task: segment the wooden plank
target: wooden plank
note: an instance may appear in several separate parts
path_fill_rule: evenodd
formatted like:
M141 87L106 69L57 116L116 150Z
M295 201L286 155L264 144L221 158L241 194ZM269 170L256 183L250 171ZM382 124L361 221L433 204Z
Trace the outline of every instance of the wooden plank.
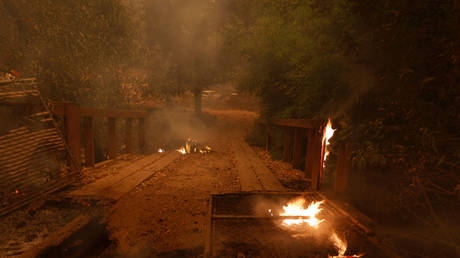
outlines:
M145 120L144 118L140 118L138 122L138 135L139 147L142 153L145 152Z
M81 189L74 191L69 194L72 196L81 196L93 198L110 199L118 200L122 196L130 191L139 184L150 177L156 172L164 168L165 167L182 154L174 151L165 154L155 153L147 157L140 161L134 163L127 167L122 169L119 174L103 178L85 186Z
M81 139L80 130L80 109L78 105L74 104L69 104L64 107L65 115L65 126L67 142L70 151L70 155L68 158L69 162L71 165L72 170L80 170L80 137Z
M161 158L144 168L136 171L133 175L129 176L105 189L99 196L109 199L113 199L117 200L121 198L125 194L129 192L133 189L138 185L152 176L157 172L164 168L177 158L181 156L181 154L175 151L173 151L161 156Z
M18 145L13 142L8 145L6 145L0 146L2 149L0 152L0 160L5 159L7 159L5 157L11 154L15 154L20 152L20 151L25 149L29 149L33 146L37 146L37 149L39 143L47 144L48 143L56 143L60 142L62 146L62 140L59 135L53 134L51 134L47 136L39 136L32 138L30 138L24 141L17 141Z
M340 195L345 193L348 181L349 174L351 167L351 145L349 144L344 144L339 150L337 162L337 165L335 179L334 190L336 194Z
M118 109L103 109L87 107L83 107L81 108L82 112L82 116L93 116L104 117L129 118L127 117L136 118L143 118L147 116L147 111L138 110Z
M279 120L272 123L273 125L289 127L304 128L309 129L317 127L322 123L322 121L318 119L281 119L283 120Z
M83 125L84 131L85 152L85 165L89 167L93 167L95 164L95 159L94 138L93 117L84 117Z
M26 139L30 137L40 136L41 135L45 135L45 136L50 133L57 133L57 130L54 128L50 128L52 129L45 129L37 131L31 132L25 132L21 134L18 134L15 136L6 137L0 140L0 145L8 144L12 142L15 142L20 141Z
M294 135L294 129L289 127L285 128L284 142L283 155L283 161L287 162L291 162L292 161L292 157L293 149L292 150Z
M305 129L301 128L295 128L294 131L293 153L293 155L292 164L294 168L299 169L301 168L302 159L304 150L306 134Z
M70 195L79 196L86 196L95 195L101 191L101 190L109 187L117 182L121 181L125 178L130 176L137 171L146 167L156 161L164 155L161 153L155 153L142 159L132 163L129 165L121 169L117 174L113 174L100 179L94 182L84 186L80 189L74 191L70 193Z
M281 184L275 177L272 172L268 169L253 150L242 140L238 140L233 143L232 148L236 158L236 166L238 170L240 179L241 191L258 191L262 190L271 191L284 191L285 189Z
M125 138L126 152L129 153L133 153L132 135L132 118L126 118L125 121Z
M110 159L115 159L117 155L117 143L116 126L116 122L115 118L111 117L109 117L108 120L108 151Z

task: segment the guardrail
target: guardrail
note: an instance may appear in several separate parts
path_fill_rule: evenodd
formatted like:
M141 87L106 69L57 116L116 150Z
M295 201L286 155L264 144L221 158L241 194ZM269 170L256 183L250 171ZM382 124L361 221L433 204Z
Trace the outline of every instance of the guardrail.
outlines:
M269 152L271 137L271 130L275 127L282 127L285 131L283 149L283 160L292 164L295 169L302 169L302 159L306 143L305 165L303 169L307 178L310 178L312 190L318 190L321 184L323 169L323 164L325 149L323 141L324 133L327 121L319 119L284 119L271 122L265 122L266 129L265 144L265 150ZM345 191L351 166L351 148L349 144L345 144L339 148L334 189L336 193L342 193Z
M76 103L60 102L54 102L50 103L50 111L55 115L64 116L65 126L65 136L72 156L75 161L70 164L77 164L76 170L80 168L81 160L80 150L81 146L81 138L83 135L85 156L85 166L94 166L95 162L94 139L94 132L93 117L102 117L108 119L108 152L111 159L117 158L117 140L116 123L117 119L125 119L125 134L124 138L127 152L132 154L133 150L133 143L132 139L133 133L133 120L138 118L138 126L137 130L139 147L143 152L145 143L145 118L148 114L147 111L141 110L115 109L104 109L80 106ZM81 132L81 119L83 119L83 134Z

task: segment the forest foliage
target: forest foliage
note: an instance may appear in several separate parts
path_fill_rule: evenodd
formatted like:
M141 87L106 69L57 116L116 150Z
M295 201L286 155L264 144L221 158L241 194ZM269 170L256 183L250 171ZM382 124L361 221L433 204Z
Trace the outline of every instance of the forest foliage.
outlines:
M117 106L124 98L122 91L120 76L133 55L131 26L131 21L128 10L122 1L102 0L61 1L55 0L37 0L19 1L4 0L0 2L0 27L2 32L0 36L0 69L7 72L14 70L22 77L32 76L37 78L44 96L52 100L70 101L97 106L106 105Z
M436 200L457 199L460 187L458 139L460 90L458 86L459 71L458 67L459 35L458 31L459 9L457 1L393 1L385 0L347 1L343 0L323 1L316 0L304 1L292 0L272 1L268 0L254 1L233 0L227 2L227 9L231 11L224 29L226 49L234 54L232 60L238 68L233 77L241 89L253 92L261 97L263 108L262 119L332 117L335 128L339 129L331 141L335 150L344 142L352 143L354 165L364 171L372 184L378 184L373 174L385 175L393 186L384 185L381 189L396 190L386 194L391 202L382 208L387 209L397 200L398 205L411 208L418 203L423 191L428 190Z

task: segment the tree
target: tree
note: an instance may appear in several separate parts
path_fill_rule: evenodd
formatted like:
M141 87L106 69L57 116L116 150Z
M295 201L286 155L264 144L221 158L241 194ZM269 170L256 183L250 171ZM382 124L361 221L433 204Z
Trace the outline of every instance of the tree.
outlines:
M201 91L216 81L218 69L217 58L219 49L216 26L216 6L213 1L205 0L196 1L176 0L167 2L157 0L145 2L144 15L146 42L149 55L147 65L151 67L150 71L151 75L150 88L164 96L167 100L171 96L182 94L186 90L191 90L195 97L195 110L197 114L201 113ZM156 63L157 60L162 60L160 64Z
M129 59L131 42L130 31L130 20L128 19L126 7L120 1L100 0L92 1L86 0L74 1L41 0L23 1L1 0L0 9L2 34L0 45L1 66L8 70L14 69L24 76L37 76L41 90L49 98L56 100L74 101L85 104L100 105L119 105L123 100L123 95L121 90L120 71Z
M234 53L239 62L235 74L241 89L253 91L261 97L264 117L270 119L283 117L292 118L333 117L335 125L342 127L330 142L337 146L344 142L353 143L355 165L359 165L364 171L375 170L392 171L398 181L391 185L392 195L383 207L389 211L397 198L401 208L412 207L422 195L419 188L411 187L416 176L422 178L421 182L430 185L442 186L444 195L434 191L430 193L444 200L454 198L453 192L460 179L454 171L458 169L458 156L442 146L443 139L457 139L459 128L458 45L458 30L456 26L459 16L457 1L391 1L387 0L369 1L319 1L315 0L305 1L289 0L252 2L235 0L229 2L229 20L227 25L225 46ZM367 173L367 177L372 178L372 173Z

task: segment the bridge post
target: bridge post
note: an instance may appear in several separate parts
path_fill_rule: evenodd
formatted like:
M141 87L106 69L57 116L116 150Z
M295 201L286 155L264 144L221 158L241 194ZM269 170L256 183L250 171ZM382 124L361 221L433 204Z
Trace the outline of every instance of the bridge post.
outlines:
M143 152L145 151L145 118L141 118L139 119L138 128L138 135L139 147L142 153Z
M126 118L125 121L125 137L126 151L127 153L131 153L133 152L132 137L132 118Z
M111 159L115 159L117 155L117 146L116 127L116 118L114 117L109 117L108 120L108 151L110 158Z
M65 127L67 142L70 151L70 155L68 155L68 161L72 170L79 170L81 166L80 147L80 136L81 138L80 131L80 108L78 104L72 103L65 103L64 107L65 123Z
M84 133L85 151L85 165L89 167L91 167L95 165L95 160L94 139L93 117L89 116L88 117L84 117L83 122Z
M308 141L306 160L305 172L306 176L311 178L311 184L312 190L318 190L320 181L321 159L322 139L322 135L317 127L309 130Z
M299 169L301 166L302 158L302 154L305 142L305 129L301 128L295 128L294 131L293 153L292 164L294 168Z
M265 125L266 129L265 127L266 132L265 137L265 151L267 151L268 152L270 148L270 128L268 124L268 123Z
M345 144L340 147L337 159L336 175L335 176L334 190L336 194L342 194L345 192L347 185L349 174L351 167L351 148L350 144Z
M292 160L292 148L294 136L294 132L293 128L290 127L286 127L285 130L284 143L283 156L283 160L287 162L291 162Z

